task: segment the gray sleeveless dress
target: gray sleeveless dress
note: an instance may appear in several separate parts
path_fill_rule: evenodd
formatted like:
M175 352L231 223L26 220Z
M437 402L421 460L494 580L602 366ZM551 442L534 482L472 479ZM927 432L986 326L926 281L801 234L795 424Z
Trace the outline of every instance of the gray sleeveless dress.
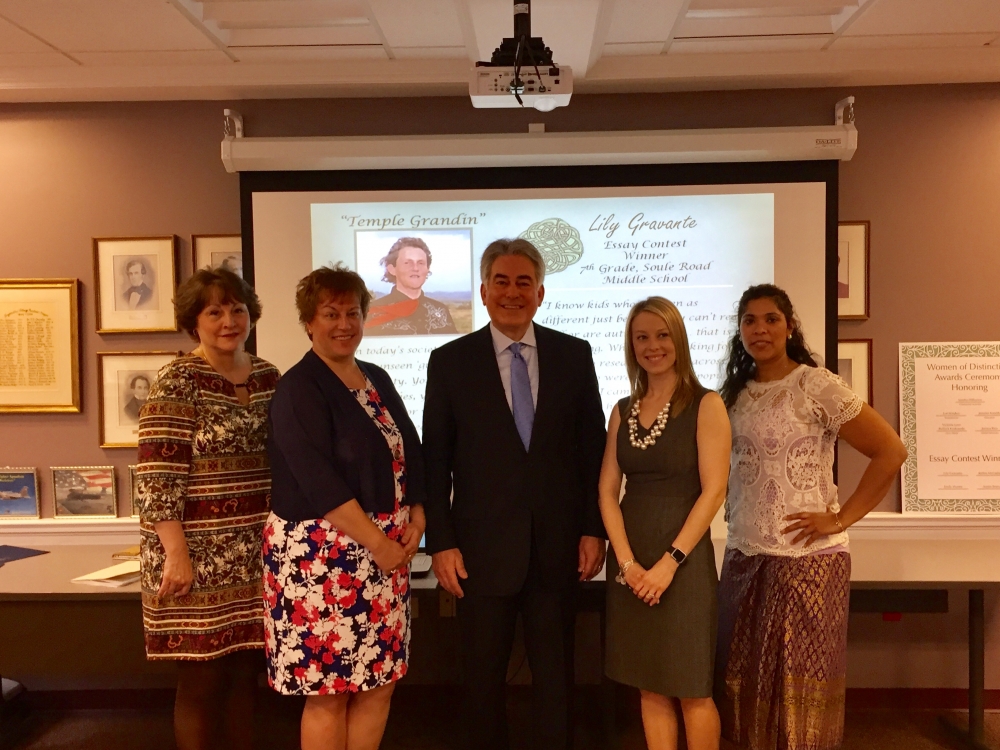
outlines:
M620 569L613 553L608 555L606 614L606 674L612 680L662 695L681 698L711 697L712 693L717 620L716 592L718 580L711 535L707 531L681 566L658 604L651 607L634 595L629 588L613 581ZM671 416L656 443L644 451L631 445L628 435L628 397L617 403L622 422L617 435L617 459L626 479L626 492L621 504L627 536L637 562L648 569L668 551L701 493L696 436L699 405L707 390L702 389L678 417ZM649 434L640 423L638 434L640 439Z

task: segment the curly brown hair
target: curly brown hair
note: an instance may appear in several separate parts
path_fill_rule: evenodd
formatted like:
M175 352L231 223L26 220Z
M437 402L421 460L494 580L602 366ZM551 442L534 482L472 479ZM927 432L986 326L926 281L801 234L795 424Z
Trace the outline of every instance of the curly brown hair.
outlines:
M296 304L300 322L304 327L315 318L318 307L327 296L337 297L351 294L356 295L362 314L362 318L366 319L373 296L361 276L340 263L330 266L320 267L299 281L296 290Z
M401 250L406 247L412 247L423 250L426 256L428 269L430 268L432 261L432 254L425 241L419 238L411 237L402 237L395 242L391 247L386 256L379 261L385 270L382 280L391 283L396 284L396 276L389 272L388 267L390 265L396 266Z
M199 340L196 332L198 318L204 308L214 301L224 304L240 303L246 305L252 326L261 318L262 306L253 287L238 275L223 268L198 270L178 288L173 301L177 322L195 341Z

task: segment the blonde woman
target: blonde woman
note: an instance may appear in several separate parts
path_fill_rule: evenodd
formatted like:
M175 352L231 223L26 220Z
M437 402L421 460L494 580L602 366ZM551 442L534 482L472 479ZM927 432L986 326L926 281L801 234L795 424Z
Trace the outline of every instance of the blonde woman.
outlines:
M684 322L675 305L660 296L638 302L629 313L625 333L626 366L633 392L612 410L600 482L600 508L614 554L608 556L606 673L611 679L640 689L644 733L650 750L676 749L679 717L682 721L690 750L717 750L721 723L712 697L717 610L716 599L717 571L708 527L725 499L731 443L729 420L721 397L701 386L693 370ZM619 504L623 475L627 480L625 496Z

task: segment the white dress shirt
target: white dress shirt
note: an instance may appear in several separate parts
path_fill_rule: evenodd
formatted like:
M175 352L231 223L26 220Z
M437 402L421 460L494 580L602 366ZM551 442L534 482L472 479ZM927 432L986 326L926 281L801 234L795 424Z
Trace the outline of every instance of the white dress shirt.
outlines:
M512 402L510 367L513 355L509 348L515 342L497 329L491 321L490 328L500 376L509 408L513 409ZM529 323L527 330L521 340L521 355L526 362L534 407L537 409L538 385L539 376L537 350L533 323Z

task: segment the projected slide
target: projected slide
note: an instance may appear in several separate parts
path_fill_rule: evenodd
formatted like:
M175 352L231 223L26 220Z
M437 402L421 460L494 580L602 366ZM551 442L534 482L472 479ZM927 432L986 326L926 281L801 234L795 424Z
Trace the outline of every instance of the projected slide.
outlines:
M650 295L664 295L678 306L686 321L696 373L707 387L719 385L719 365L733 324L735 304L743 290L752 283L771 282L775 277L775 195L769 192L719 194L592 197L509 200L354 202L311 202L312 267L340 261L359 271L375 295L358 358L379 364L391 374L416 424L421 423L427 359L435 347L489 323L479 294L479 262L486 245L499 237L524 237L540 250L546 265L545 299L534 321L591 341L606 411L629 390L623 359L623 329L631 304Z

